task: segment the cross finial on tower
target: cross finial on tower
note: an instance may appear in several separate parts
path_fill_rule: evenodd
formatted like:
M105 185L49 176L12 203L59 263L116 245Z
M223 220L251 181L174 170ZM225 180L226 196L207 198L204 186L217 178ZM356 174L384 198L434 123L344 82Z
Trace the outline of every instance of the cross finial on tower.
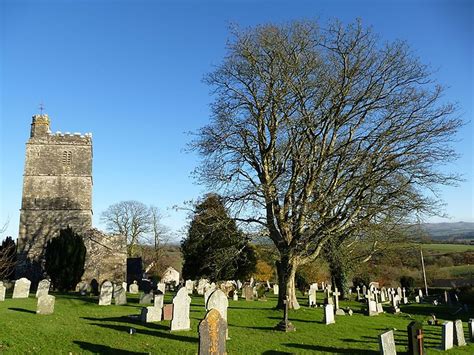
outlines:
M43 103L42 101L39 105L40 114L43 115L43 112L45 108Z

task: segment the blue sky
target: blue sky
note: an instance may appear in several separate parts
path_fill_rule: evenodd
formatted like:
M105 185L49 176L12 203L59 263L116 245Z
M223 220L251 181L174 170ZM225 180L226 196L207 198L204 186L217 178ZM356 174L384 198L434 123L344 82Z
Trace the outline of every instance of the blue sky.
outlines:
M201 81L203 76L223 59L230 23L246 27L269 22L279 23L300 19L315 19L323 23L330 19L352 22L359 17L385 40L405 39L422 61L436 69L435 80L450 87L445 99L459 102L463 119L467 122L457 137L456 150L463 157L447 168L463 174L465 181L455 188L440 189L451 221L474 221L472 121L474 90L473 62L474 48L474 1L298 1L112 1L98 0L82 1L0 0L0 223L9 219L8 235L17 236L25 149L32 115L38 112L38 104L43 101L52 122L52 131L92 132L94 148L94 186L93 195L94 225L100 227L99 214L110 204L123 200L133 199L158 206L166 216L164 223L177 231L185 224L186 213L174 211L171 207L200 196L204 191L203 187L196 185L190 175L198 160L196 155L183 152L190 137L186 132L194 131L208 122L210 97L208 87Z

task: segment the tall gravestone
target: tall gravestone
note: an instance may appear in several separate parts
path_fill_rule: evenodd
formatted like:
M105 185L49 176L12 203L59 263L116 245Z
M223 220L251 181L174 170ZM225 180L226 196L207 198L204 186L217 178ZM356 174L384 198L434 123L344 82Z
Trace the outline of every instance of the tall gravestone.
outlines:
M36 297L37 298L44 295L48 295L50 286L50 281L46 279L44 279L40 281L37 288Z
M324 321L326 325L335 323L334 310L334 305L332 304L328 304L324 305Z
M191 299L186 288L182 287L173 299L173 318L171 321L171 331L188 330L190 329L190 318L189 316Z
M119 283L115 285L113 293L114 301L115 305L123 305L127 304L126 289L122 283Z
M206 317L201 322L199 326L199 355L222 355L227 354L226 349L227 322L222 318L220 312L215 309L211 309L206 315Z
M423 348L424 350L424 341L423 328L421 323L413 321L407 326L408 344L408 355L420 355L424 353Z
M187 280L185 284L185 286L188 292L188 294L192 294L193 293L194 285L194 281L190 280Z
M215 290L215 288L209 287L208 287L204 294L204 303L206 310L210 310L207 307L207 303L210 296Z
M112 282L108 281L104 281L101 287L99 299L99 305L111 305L111 303L113 292L113 286Z
M40 295L42 296L38 297L37 304L37 309L36 313L38 314L45 315L52 314L54 313L55 297L51 295Z
M6 288L3 284L2 280L1 282L0 280L0 301L4 301L5 300Z
M28 298L29 296L29 292L31 284L31 281L26 278L21 278L18 280L16 280L15 284L12 298Z
M254 297L253 292L252 286L251 288L249 285L247 285L243 287L243 296L244 296L246 301L253 301Z
M396 347L394 339L394 335L392 330L386 332L379 335L379 342L380 354L383 355L396 355Z
M452 348L453 346L453 331L454 333L453 326L453 322L451 321L447 321L442 324L442 344L441 346L442 350L448 350Z
M466 344L463 327L462 320L456 320L454 323L454 338L453 336L454 341L454 345L459 346L465 346Z
M279 293L279 286L278 284L274 284L273 287L273 293L274 295L278 295Z
M227 316L228 300L224 292L219 289L217 289L210 295L207 302L207 307L205 307L209 310L213 309L217 309L220 313L223 319L227 322Z
M311 307L316 307L317 305L317 299L316 290L310 288L308 295L308 306Z
M162 294L165 294L166 286L166 284L164 283L160 283L162 282L158 283L157 288L158 291L162 292Z
M468 324L469 338L471 342L474 341L474 319L469 319ZM1 288L0 290L0 301L1 299Z

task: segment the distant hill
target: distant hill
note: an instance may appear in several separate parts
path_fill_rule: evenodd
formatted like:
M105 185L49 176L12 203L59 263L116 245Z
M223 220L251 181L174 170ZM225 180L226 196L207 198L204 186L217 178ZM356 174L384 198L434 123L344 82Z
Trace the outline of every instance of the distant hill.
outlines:
M436 241L463 242L469 242L470 240L474 240L474 223L470 222L455 222L453 223L425 223L421 225L422 230L427 234L427 236Z

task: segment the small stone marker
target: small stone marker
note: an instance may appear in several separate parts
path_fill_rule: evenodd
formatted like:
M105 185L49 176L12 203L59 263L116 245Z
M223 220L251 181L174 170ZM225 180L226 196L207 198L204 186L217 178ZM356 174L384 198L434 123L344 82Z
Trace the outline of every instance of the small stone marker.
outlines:
M139 292L139 288L136 280L134 280L132 284L129 287L129 292L133 294L138 294Z
M466 344L463 327L462 320L459 320L459 319L454 322L454 345L459 346L465 346Z
M238 295L238 291L236 290L235 290L233 295L233 299L234 301L238 301L239 297Z
M325 306L324 304L324 321L326 325L332 324L335 323L334 310L334 305L330 304L326 304Z
M392 330L386 332L379 335L379 342L380 354L385 355L396 355L396 348L394 339L394 335Z
M142 308L141 313L141 321L145 323L156 322L157 322L161 321L162 315L162 310L161 308L152 306L150 306Z
M206 315L199 325L199 355L223 355L227 354L226 349L226 345L227 323L216 309L211 309Z
M151 292L147 293L142 293L139 300L139 304L151 304L154 298L154 295L152 290Z
M468 324L469 337L471 342L474 341L474 319L469 319ZM1 296L1 290L0 292L0 298Z
M273 291L274 295L278 295L279 293L279 286L278 284L274 284L273 287Z
M253 288L247 285L243 287L243 294L247 302L248 301L253 301L254 298L253 293Z
M182 287L173 299L173 318L171 322L171 331L188 330L190 329L190 318L189 316L191 299L186 288Z
M360 287L358 286L356 287L357 295L357 300L360 300L361 299L360 292Z
M386 302L386 289L384 288L382 288L380 294L380 302L382 303Z
M40 298L39 297L44 295L48 295L50 286L50 281L46 279L44 279L39 282L36 294L36 298Z
M119 283L120 284L116 284L114 288L113 294L115 305L123 305L127 304L126 290L126 286L124 289L123 284Z
M102 285L101 287L99 299L99 305L111 305L111 303L113 292L113 286L112 282L108 281L105 281Z
M317 305L317 303L316 290L312 289L309 290L308 299L308 306L311 307L316 307Z
M6 288L3 284L2 280L1 282L0 280L0 301L4 301L5 300Z
M402 296L403 304L408 304L408 298L406 296L406 292L405 288L402 288L402 290L403 298Z
M442 324L442 342L441 349L444 350L448 350L452 348L453 346L453 322L451 321L447 321Z
M419 355L423 354L424 345L424 341L423 328L421 323L413 321L407 326L408 344L408 354Z
M392 296L391 299L392 305L391 309L392 313L396 313L395 314L400 312L397 301L397 297L395 295L395 290L392 289L390 292Z
M420 303L420 298L417 294L417 296L415 296L415 301L416 303Z
M12 298L28 298L29 296L29 292L31 284L31 281L26 278L21 278L18 280L16 280L15 284Z
M165 304L163 308L163 320L172 320L173 316L173 304Z
M54 312L55 297L51 295L42 295L38 298L37 305L37 309L36 313L39 314L44 315L53 314Z
M193 293L194 285L194 281L190 280L186 280L185 285L186 288L188 292L188 294L192 294Z
M162 309L164 305L164 295L162 294L158 294L154 296L154 301L153 306Z

